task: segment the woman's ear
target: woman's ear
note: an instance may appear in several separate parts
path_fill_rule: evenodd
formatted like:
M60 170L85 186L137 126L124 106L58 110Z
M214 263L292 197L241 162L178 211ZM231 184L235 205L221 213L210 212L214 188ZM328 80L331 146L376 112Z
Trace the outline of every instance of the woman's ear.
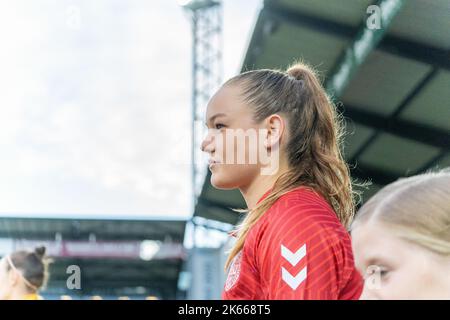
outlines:
M271 149L278 145L279 146L280 145L282 136L285 129L285 124L284 120L281 116L277 114L273 114L266 118L266 125L267 133L266 138L264 142L264 146Z

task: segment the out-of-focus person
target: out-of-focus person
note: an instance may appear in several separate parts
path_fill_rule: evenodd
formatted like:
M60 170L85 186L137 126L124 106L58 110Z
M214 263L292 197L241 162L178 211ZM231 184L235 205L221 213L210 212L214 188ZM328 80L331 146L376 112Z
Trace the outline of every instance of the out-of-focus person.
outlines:
M50 261L46 255L46 248L42 246L32 250L22 250L16 251L4 257L0 261L0 300L43 300L39 294L39 290L44 287L49 276L48 269Z

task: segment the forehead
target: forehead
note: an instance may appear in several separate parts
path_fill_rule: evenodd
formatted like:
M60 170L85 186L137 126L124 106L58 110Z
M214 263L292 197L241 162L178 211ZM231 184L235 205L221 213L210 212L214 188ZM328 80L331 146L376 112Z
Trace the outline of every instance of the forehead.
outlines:
M229 85L221 88L216 92L210 100L207 107L207 113L206 111L207 120L212 116L217 113L224 113L228 115L232 115L236 113L246 113L250 112L242 98L241 93L238 87L234 85Z
M355 256L361 259L367 260L375 256L379 257L382 255L392 256L394 252L397 257L407 249L407 242L395 236L389 227L379 223L369 221L355 228L352 232L352 240L355 253Z

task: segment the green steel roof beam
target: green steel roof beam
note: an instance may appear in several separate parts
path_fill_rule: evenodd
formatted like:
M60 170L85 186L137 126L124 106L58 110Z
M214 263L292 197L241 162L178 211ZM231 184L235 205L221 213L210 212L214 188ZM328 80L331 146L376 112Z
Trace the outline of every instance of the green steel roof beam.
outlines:
M358 69L360 65L364 62L369 54L378 44L382 40L395 16L399 13L404 4L404 0L380 0L374 5L369 6L366 11L369 15L360 28L353 42L345 51L337 63L333 73L326 84L326 88L329 94L335 98L340 97L352 77Z

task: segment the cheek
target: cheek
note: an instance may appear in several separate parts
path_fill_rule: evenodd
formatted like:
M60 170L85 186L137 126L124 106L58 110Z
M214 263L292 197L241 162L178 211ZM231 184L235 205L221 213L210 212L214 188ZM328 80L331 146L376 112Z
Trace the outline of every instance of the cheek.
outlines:
M215 157L225 163L230 165L235 164L248 164L252 165L260 163L262 154L266 151L263 144L264 140L258 134L258 130L251 128L240 131L231 131L221 132L215 136L214 143Z
M414 289L415 285L411 281L409 272L399 269L399 270L391 272L388 279L383 281L378 293L380 299L385 300L411 299L412 297L410 296Z
M439 269L428 256L418 254L414 260L405 268L404 275L405 287L407 281L409 284L409 290L413 296L410 298L421 299L432 299L441 298L448 294L443 294L442 290L441 290L444 278L442 273L439 272ZM444 275L448 277L448 274Z
M0 272L0 284L6 283L8 280L8 271L4 270L3 271L3 267L2 270Z
M432 297L433 294L440 281L433 270L430 270L429 265L426 261L421 260L420 255L414 257L406 258L402 264L398 266L398 268L390 274L389 278L383 286L382 289L382 295L384 299L424 299Z
M0 300L5 298L8 294L10 289L10 282L6 273L2 272L0 274Z
M210 145L214 151L214 158L219 161L223 163L227 163L232 164L234 160L233 154L236 154L235 145L232 138L224 132L217 132L214 136Z

